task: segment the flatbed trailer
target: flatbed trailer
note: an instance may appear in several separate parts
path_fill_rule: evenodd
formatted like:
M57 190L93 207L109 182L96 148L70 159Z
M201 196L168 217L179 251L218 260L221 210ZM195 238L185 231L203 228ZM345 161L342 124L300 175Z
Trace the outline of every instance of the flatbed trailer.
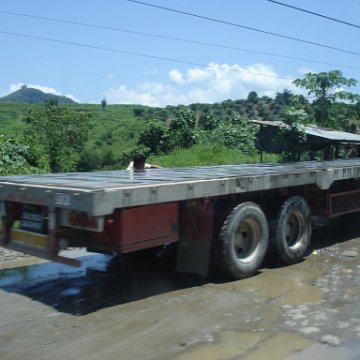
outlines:
M0 245L7 248L75 266L80 266L79 260L62 257L62 251L68 247L85 247L91 251L123 254L166 245L177 243L177 271L196 273L206 275L211 265L232 278L240 278L252 275L260 268L266 256L275 256L287 265L301 261L308 249L311 238L311 216L333 217L360 210L360 159L349 160L315 161L281 164L252 164L150 169L143 172L135 172L126 170L15 176L0 177L0 213L2 218Z

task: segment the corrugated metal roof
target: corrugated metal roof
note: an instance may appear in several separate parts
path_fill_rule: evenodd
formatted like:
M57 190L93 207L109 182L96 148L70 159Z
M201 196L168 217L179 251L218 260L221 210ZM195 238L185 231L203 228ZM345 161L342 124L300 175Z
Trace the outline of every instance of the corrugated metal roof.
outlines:
M349 143L355 143L360 144L360 135L355 134L337 130L329 128L324 128L314 125L307 125L305 128L305 133L308 135L317 137L331 141ZM253 120L251 122L264 126L271 126L279 128L285 126L287 125L280 121Z
M329 129L323 128L313 125L308 125L305 130L306 134L318 137L324 138L330 140L344 142L360 143L360 135L355 134L337 130L333 129Z

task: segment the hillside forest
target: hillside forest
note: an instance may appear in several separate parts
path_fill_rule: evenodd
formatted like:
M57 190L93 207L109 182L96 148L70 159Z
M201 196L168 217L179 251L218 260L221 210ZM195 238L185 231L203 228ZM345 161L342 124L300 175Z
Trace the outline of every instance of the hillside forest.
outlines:
M170 106L159 108L136 105L108 105L105 98L98 104L79 104L72 102L60 102L55 98L50 98L41 103L31 103L7 97L0 99L0 175L124 169L135 153L141 152L149 156L148 161L164 167L229 164L236 163L254 163L260 161L260 153L257 146L258 125L250 120L283 121L286 125L272 141L283 143L283 152L279 154L262 153L262 161L293 161L295 151L299 160L320 159L325 156L324 151L310 154L299 146L306 141L305 125L310 123L354 133L360 133L360 95L350 91L357 85L357 80L345 78L339 69L327 72L306 74L292 83L304 90L304 95L295 95L289 90L285 89L274 97L260 96L254 91L250 92L246 99L226 100L219 103ZM24 89L29 97L29 89Z

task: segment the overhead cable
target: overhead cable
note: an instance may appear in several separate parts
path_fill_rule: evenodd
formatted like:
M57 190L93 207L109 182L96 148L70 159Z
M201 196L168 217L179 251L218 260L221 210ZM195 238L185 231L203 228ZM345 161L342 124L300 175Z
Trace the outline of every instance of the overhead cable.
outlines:
M272 0L267 0L267 1L283 6L290 8L307 13L314 15L333 21L344 24L350 26L360 29L360 25L355 24L342 20L331 17L321 14L311 11L301 8L291 5L283 3L278 1Z
M137 56L172 62L189 65L197 66L205 68L209 68L209 64L205 64L172 58L163 57L155 55L150 54L140 53L117 49L104 47L93 45L81 43L73 42L70 41L38 36L20 33L16 33L7 31L0 30L0 34L8 35L32 39L45 41L63 44L105 51ZM289 77L283 77L250 71L246 70L242 70L238 68L232 68L231 71L239 72L249 74L271 78L274 78L283 80L292 81ZM216 64L215 68L220 68L220 66ZM354 87L353 90L360 90Z
M277 33L267 31L231 22L224 20L208 17L201 15L162 6L136 0L127 0L130 2L136 3L138 4L156 8L189 16L205 20L223 24L245 29L265 34L282 38L290 40L304 43L321 47L337 51L359 56L360 53L355 51L340 48L315 42L294 37Z
M241 48L206 42L193 40L184 38L175 37L158 34L135 31L126 29L113 27L90 23L69 20L58 18L49 17L45 17L21 13L0 10L0 13L6 14L8 15L24 17L53 22L57 22L74 25L88 27L96 28L106 30L121 32L136 35L158 38L167 40L183 42L212 47L220 48L237 51L252 53L276 57L309 62L339 67L350 68L360 70L360 68L358 67L346 65L330 63L306 58L294 57L287 55L259 51Z
M33 39L70 45L77 46L99 50L119 53L124 54L150 58L189 65L190 65L208 68L209 64L198 63L172 58L163 57L155 55L142 53L133 52L124 50L116 49L87 44L74 42L63 40L26 34L13 32L5 31L0 30L0 34L9 35L13 36ZM245 70L237 69L230 69L233 71L251 74L261 76L286 80L291 81L291 79L283 77L272 75L254 72Z

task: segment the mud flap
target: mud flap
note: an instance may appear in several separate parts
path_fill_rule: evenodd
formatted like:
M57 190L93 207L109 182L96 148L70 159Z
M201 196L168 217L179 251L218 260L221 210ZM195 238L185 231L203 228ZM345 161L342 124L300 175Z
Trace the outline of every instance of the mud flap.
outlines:
M198 275L207 276L209 268L212 238L213 234L213 202L209 199L202 199L196 201L188 202L181 204L180 211L180 238L178 243L177 256L177 272L200 274Z
M211 241L201 241L184 236L178 243L177 258L177 271L184 273L191 273L198 274L203 276L207 276L209 268L210 256L211 245Z

